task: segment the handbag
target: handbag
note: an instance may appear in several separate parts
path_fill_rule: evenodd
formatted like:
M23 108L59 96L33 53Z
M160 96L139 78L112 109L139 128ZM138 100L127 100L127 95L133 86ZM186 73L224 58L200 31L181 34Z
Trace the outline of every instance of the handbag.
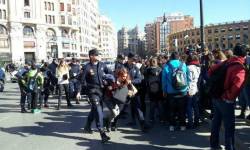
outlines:
M68 79L68 75L66 74L65 74L62 76L63 80L67 80Z
M124 87L116 89L116 90L112 92L113 96L113 98L114 98L120 102L122 103L126 103L128 94L129 91L127 86L124 86Z

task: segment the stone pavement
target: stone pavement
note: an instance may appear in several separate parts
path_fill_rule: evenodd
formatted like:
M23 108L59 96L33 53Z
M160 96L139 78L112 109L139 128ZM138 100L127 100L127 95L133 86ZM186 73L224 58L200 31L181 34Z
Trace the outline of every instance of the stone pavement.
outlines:
M55 110L56 103L56 99L49 99L51 108L42 110L42 113L38 114L30 114L32 113L21 114L19 106L19 90L16 83L7 83L6 88L4 93L0 93L0 140L1 150L46 150L50 149L57 150L85 150L83 149L98 150L143 150L165 149L174 150L204 150L209 149L209 124L207 123L198 129L194 130L169 132L167 126L158 124L153 127L148 133L143 133L136 127L132 128L125 125L128 120L121 120L119 131L108 133L112 140L107 144L103 145L100 141L100 136L96 131L93 135L83 134L83 128L89 109L88 103L82 101L80 105L75 105L74 109L67 109L65 100L63 104L64 107L59 111ZM243 129L242 131L242 135L248 136Z

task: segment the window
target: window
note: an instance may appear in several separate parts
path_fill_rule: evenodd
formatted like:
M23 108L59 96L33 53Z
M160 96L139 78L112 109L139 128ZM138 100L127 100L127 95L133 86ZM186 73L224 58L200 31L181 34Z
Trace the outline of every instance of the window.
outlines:
M48 29L46 33L47 36L51 38L54 37L56 37L55 31L51 29Z
M74 5L75 4L75 0L72 0L72 4Z
M235 30L236 31L240 31L240 27L236 27Z
M28 0L24 0L24 6L30 6L30 1Z
M54 3L51 3L51 10L54 11Z
M48 16L46 14L45 17L46 23L48 23Z
M55 24L55 16L52 16L52 23Z
M44 2L44 5L46 11L47 9L47 2Z
M218 33L219 31L220 30L216 29L215 28L214 33Z
M60 11L64 11L64 3L60 3Z
M49 18L49 22L51 25L52 21L52 16L50 14L48 18Z
M61 16L61 24L65 24L65 16Z
M233 29L231 26L229 29L228 27L228 31L231 31L229 32L233 31Z
M212 30L210 28L208 31L208 34L211 34L212 32Z
M51 8L51 4L52 3L48 2L48 9L50 12Z
M72 25L72 17L70 16L68 16L68 24L71 25Z
M236 40L239 40L241 36L238 34L236 35L235 36Z
M2 4L5 4L5 0L2 0Z
M67 11L70 12L71 12L71 4L67 4Z
M9 47L8 40L9 39L0 39L0 48L8 48Z
M0 19L2 19L2 10L0 10Z
M219 38L217 37L216 36L214 40L216 41L219 41Z
M222 34L224 31L225 33L225 29L221 29Z
M0 35L7 35L7 30L4 26L0 25Z
M244 30L248 30L248 26L244 26L243 29Z
M3 19L6 19L6 10L3 10Z
M26 37L33 37L34 35L33 29L31 27L27 26L25 26L23 30L23 35Z
M30 18L30 12L24 12L24 18Z

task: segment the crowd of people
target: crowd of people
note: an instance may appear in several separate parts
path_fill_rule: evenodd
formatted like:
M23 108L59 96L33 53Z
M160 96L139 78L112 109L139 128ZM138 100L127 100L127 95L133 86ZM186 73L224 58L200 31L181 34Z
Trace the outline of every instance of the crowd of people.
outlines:
M233 50L221 50L217 49L212 51L206 48L202 53L191 49L184 53L172 52L170 56L159 56L142 59L130 52L127 56L120 54L118 55L114 71L107 67L100 59L98 50L94 49L89 51L89 63L84 65L80 65L79 61L73 58L71 62L67 62L63 59L55 60L51 63L44 62L38 65L33 62L27 63L18 71L17 76L21 94L20 104L22 113L26 113L28 108L34 113L40 112L42 107L49 108L48 100L50 95L54 94L58 95L58 100L57 109L61 109L61 102L63 97L63 93L65 93L68 108L73 108L72 101L75 101L76 104L80 104L81 95L87 95L91 109L84 127L84 133L92 133L91 125L94 120L97 128L104 143L110 140L105 132L116 131L120 119L129 118L128 125L133 126L138 122L140 127L143 132L149 131L157 122L169 124L169 131L192 129L199 127L205 116L205 110L209 108L211 112L210 116L212 123L210 144L212 149L220 149L219 142L219 132L222 120L225 130L225 142L226 150L234 150L234 140L235 120L234 110L237 98L241 107L241 113L238 118L250 119L250 115L246 116L245 112L250 103L249 91L250 81L250 77L248 76L250 60L248 55L250 51L245 45L237 44ZM130 110L130 118L127 111Z

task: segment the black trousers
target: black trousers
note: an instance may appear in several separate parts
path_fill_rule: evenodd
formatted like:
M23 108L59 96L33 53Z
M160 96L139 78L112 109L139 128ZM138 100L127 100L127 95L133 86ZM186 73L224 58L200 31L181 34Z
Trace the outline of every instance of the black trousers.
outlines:
M186 116L185 118L186 108L186 103L187 97L185 96L181 97L177 97L169 95L169 102L170 118L170 126L175 126L176 124L176 118L175 120L176 116L177 116L179 123L180 126L184 126L186 125L185 120Z
M103 130L103 114L102 105L103 93L101 89L90 89L88 92L88 96L91 104L91 108L90 112L88 116L87 122L85 126L86 127L90 128L93 121L95 120L96 124L96 126L101 133Z

